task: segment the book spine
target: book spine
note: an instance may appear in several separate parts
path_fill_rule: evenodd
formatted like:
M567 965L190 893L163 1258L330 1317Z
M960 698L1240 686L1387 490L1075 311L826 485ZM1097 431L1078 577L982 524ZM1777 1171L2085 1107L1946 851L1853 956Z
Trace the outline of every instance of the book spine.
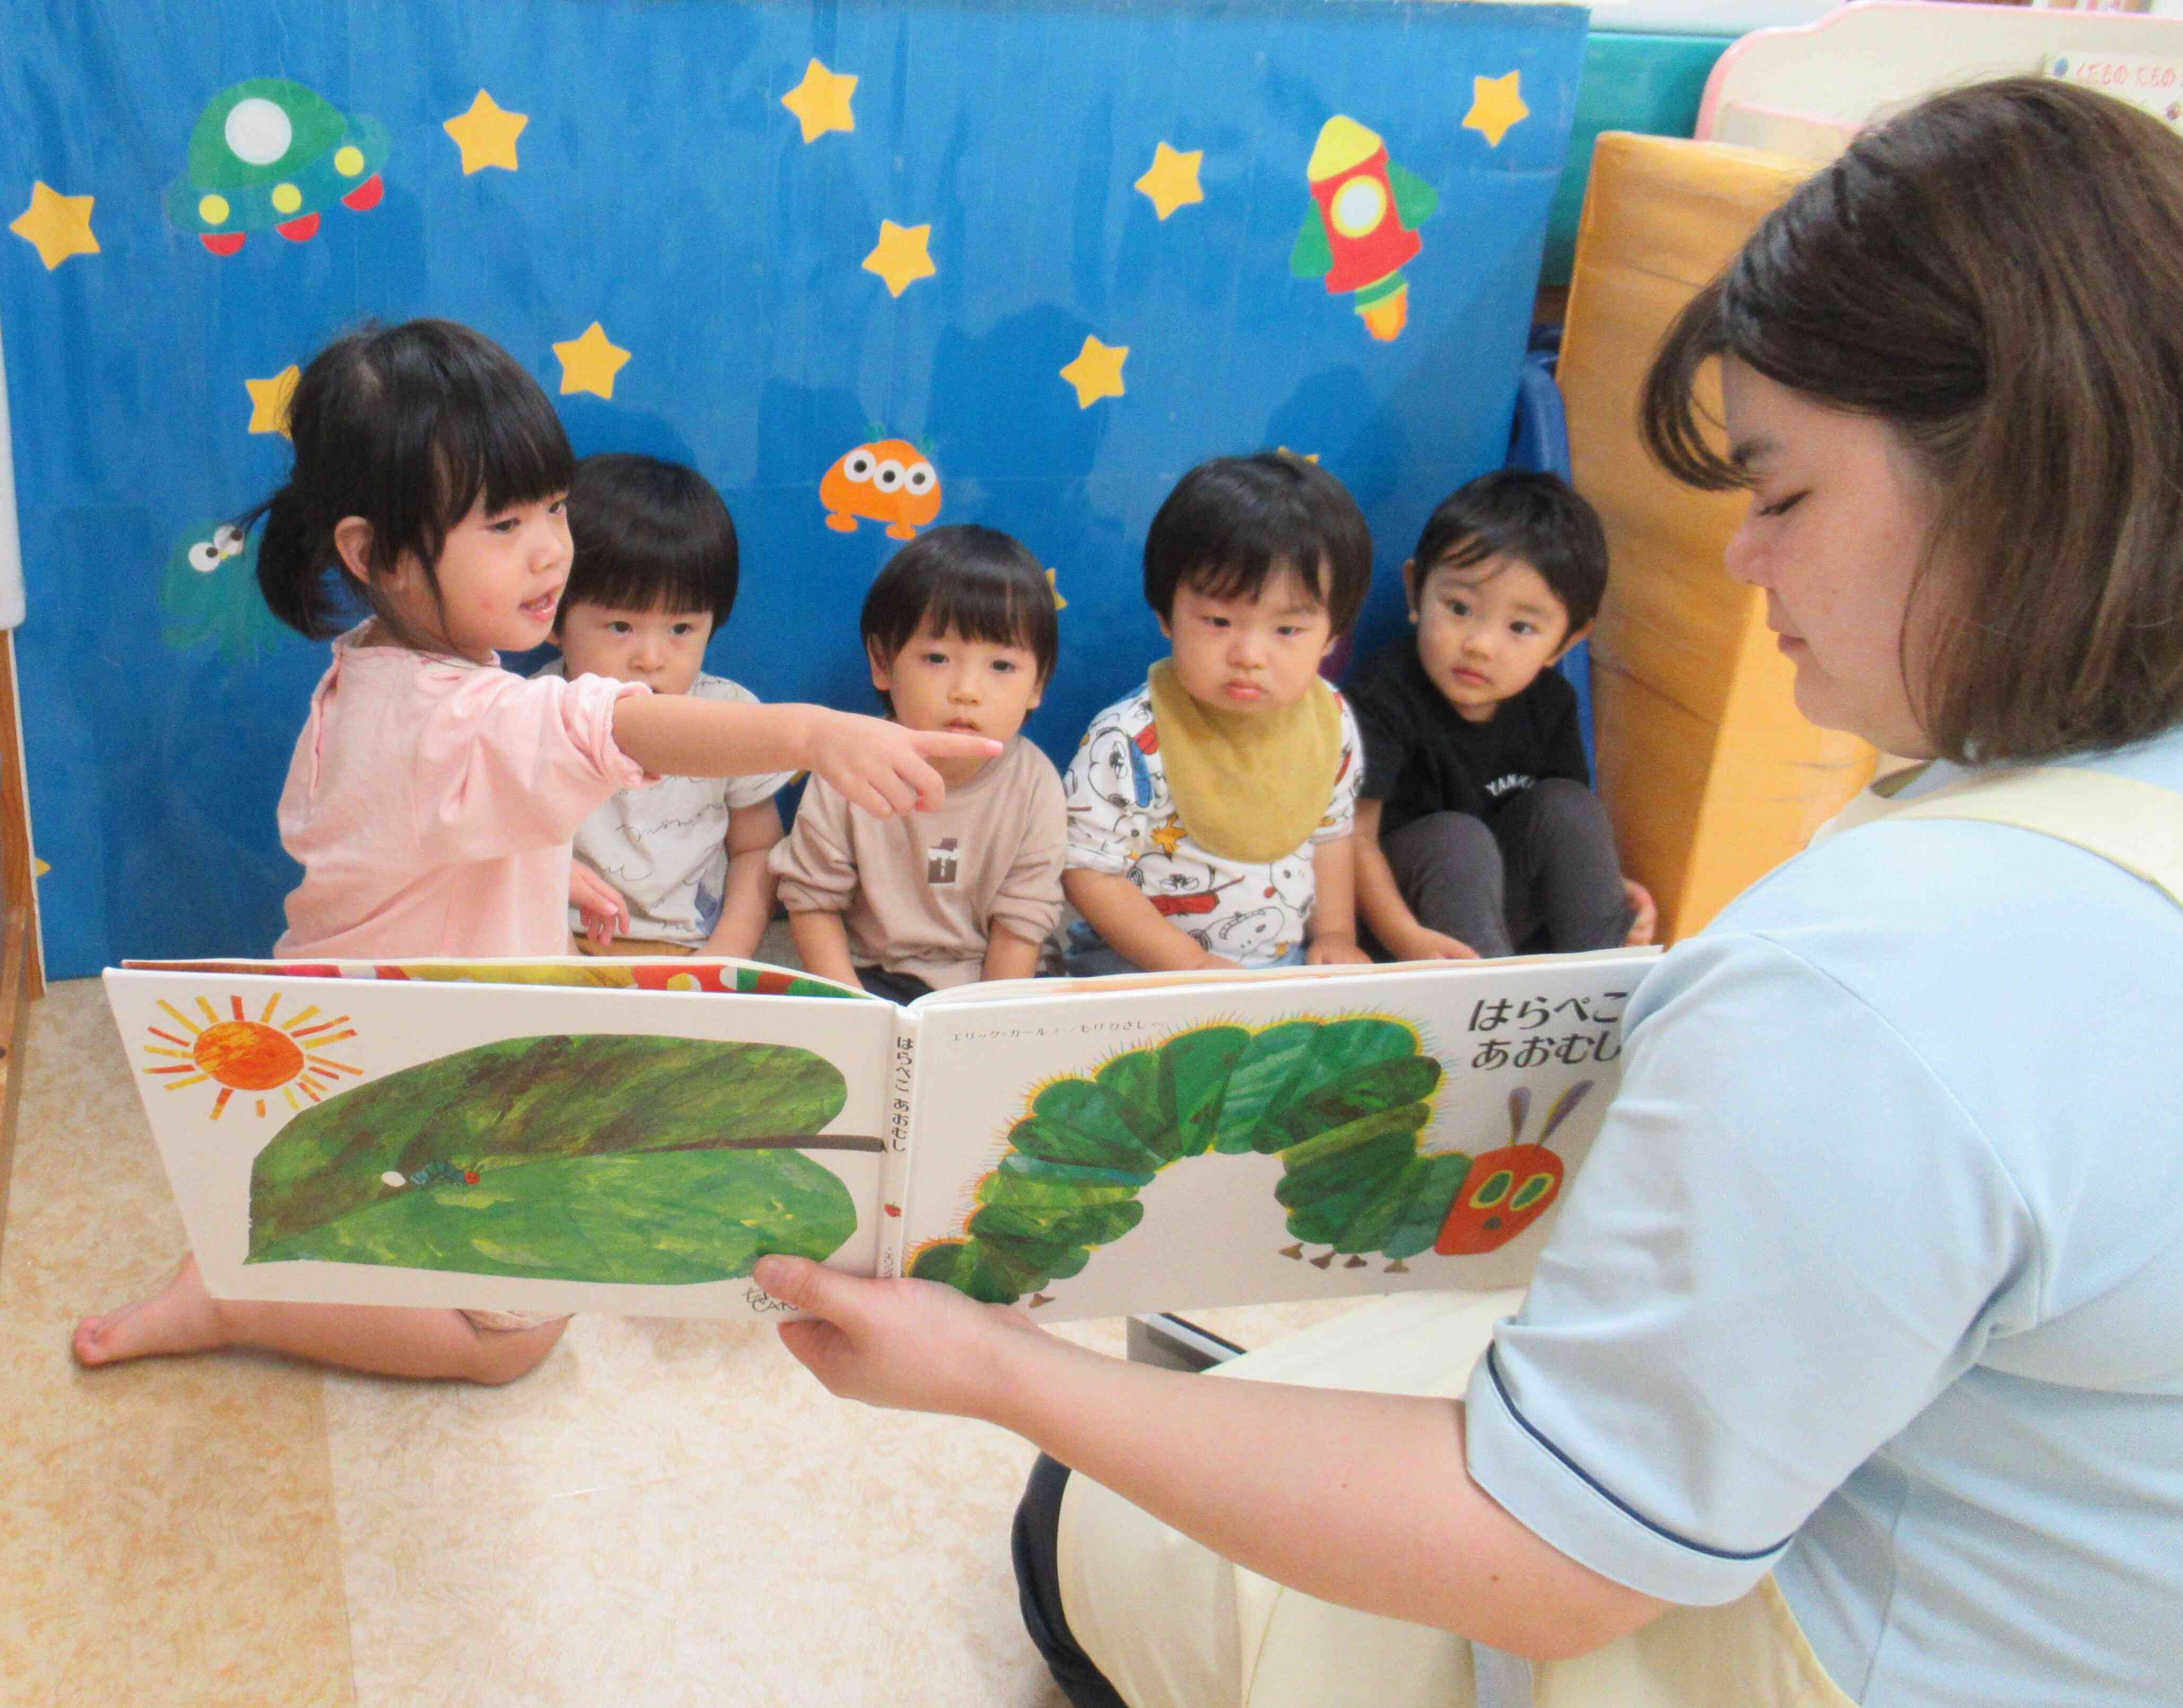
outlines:
M918 1016L905 1010L898 1010L886 1082L885 1157L881 1171L881 1215L876 1272L883 1278L895 1278L903 1275L912 1144L918 1098L917 1050Z

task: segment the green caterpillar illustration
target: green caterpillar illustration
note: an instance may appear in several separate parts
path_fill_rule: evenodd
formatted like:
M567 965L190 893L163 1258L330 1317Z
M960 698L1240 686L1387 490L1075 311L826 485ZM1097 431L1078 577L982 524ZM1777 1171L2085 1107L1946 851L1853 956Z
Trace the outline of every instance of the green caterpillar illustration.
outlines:
M1285 1173L1276 1189L1298 1257L1304 1243L1330 1246L1319 1267L1345 1253L1359 1267L1367 1252L1385 1255L1392 1271L1433 1244L1472 1165L1469 1154L1419 1151L1442 1073L1409 1026L1385 1018L1290 1021L1256 1029L1234 1025L1204 1026L1110 1060L1091 1077L1063 1077L1043 1086L1008 1135L1008 1153L979 1182L965 1238L928 1243L914 1255L911 1275L951 1283L978 1299L1007 1304L1082 1271L1092 1249L1130 1231L1144 1214L1136 1195L1164 1167L1207 1151L1280 1154Z

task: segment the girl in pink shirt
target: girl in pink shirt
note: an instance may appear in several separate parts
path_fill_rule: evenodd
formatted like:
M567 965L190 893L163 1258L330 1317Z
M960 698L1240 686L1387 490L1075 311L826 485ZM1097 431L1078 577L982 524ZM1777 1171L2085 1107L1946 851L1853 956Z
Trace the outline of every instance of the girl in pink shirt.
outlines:
M519 677L500 669L497 652L536 647L550 634L573 554L563 503L575 461L558 416L531 376L490 340L452 322L421 320L351 333L321 353L302 375L290 411L295 470L265 507L258 576L274 614L312 638L334 638L334 660L315 691L278 810L283 845L304 865L275 953L285 957L543 956L565 952L571 837L592 810L621 789L666 775L714 776L809 769L879 816L940 804L945 787L933 759L989 758L998 743L803 704L754 705L666 695L603 677ZM164 1289L136 1305L79 1324L73 1349L84 1365L247 1344L364 1371L503 1383L528 1372L558 1341L566 1318L515 1321L511 1314L215 1300L189 1258Z

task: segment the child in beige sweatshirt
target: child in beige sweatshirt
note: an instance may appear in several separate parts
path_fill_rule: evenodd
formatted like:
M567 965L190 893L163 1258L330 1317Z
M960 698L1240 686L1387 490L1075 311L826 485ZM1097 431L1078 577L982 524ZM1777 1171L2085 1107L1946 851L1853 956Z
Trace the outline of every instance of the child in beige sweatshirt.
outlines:
M899 551L872 585L859 622L873 682L893 720L912 730L975 733L1008 743L999 756L941 765L948 791L943 808L933 812L881 821L852 805L821 778L808 785L790 834L769 857L800 956L809 971L903 1003L937 988L986 979L1032 976L1059 915L1067 817L1059 777L1051 762L1019 732L1040 700L1058 656L1058 627L1051 587L1036 557L1008 535L977 526L935 528Z

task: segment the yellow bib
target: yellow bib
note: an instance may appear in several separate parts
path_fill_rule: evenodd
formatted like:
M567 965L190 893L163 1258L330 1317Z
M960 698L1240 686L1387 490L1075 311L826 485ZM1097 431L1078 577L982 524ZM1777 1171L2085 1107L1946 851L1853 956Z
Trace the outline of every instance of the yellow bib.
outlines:
M1162 762L1178 816L1192 842L1222 859L1266 864L1297 852L1327 814L1340 767L1342 720L1337 697L1324 681L1314 677L1308 692L1292 706L1263 712L1239 713L1207 708L1184 691L1169 659L1153 665L1148 681Z

